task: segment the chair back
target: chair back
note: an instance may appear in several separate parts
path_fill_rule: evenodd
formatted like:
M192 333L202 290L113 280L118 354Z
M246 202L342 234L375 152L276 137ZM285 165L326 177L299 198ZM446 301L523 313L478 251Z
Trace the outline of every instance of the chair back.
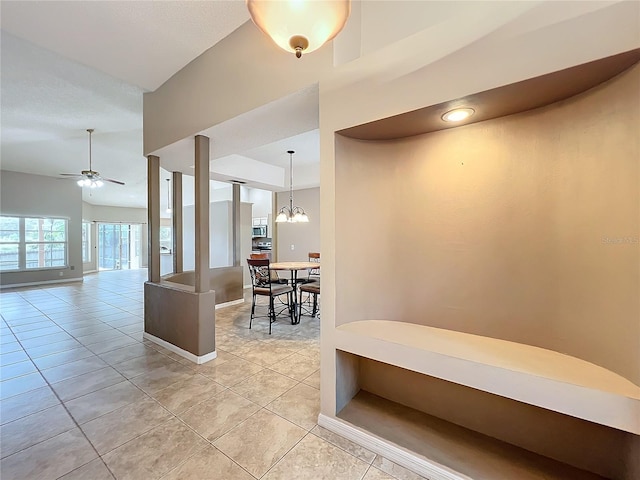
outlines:
M259 287L263 287L271 288L271 274L269 265L270 263L269 259L255 259L249 258L247 260L253 288Z
M251 253L250 255L250 259L269 259L269 254L267 253Z
M320 253L318 252L309 252L308 254L308 258L309 262L321 263L320 262ZM312 278L319 278L320 276L320 268L309 269L309 277Z

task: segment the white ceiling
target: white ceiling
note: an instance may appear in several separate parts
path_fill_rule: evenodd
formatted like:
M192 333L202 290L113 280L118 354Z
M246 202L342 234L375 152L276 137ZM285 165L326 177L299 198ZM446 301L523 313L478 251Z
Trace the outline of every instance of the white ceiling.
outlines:
M146 160L143 155L142 134L142 94L159 87L176 72L249 19L244 1L178 2L113 1L108 2L2 1L1 36L2 101L1 169L57 177L62 173L76 173L88 168L88 128L94 128L92 147L93 168L105 177L125 181L125 187L109 184L102 188L83 191L83 200L93 204L146 208ZM313 86L285 100L203 132L212 140L212 158L229 164L240 158L279 166L276 183L261 183L245 175L248 184L273 190L286 189L285 178L288 174L286 150L291 148L302 151L295 158L296 164L319 162L317 134L317 86ZM306 186L318 185L318 165L307 168ZM211 177L226 181L243 175L214 173ZM295 177L305 178L303 165ZM293 135L293 143L281 140ZM277 118L272 114L277 107L279 114ZM248 126L254 134L246 135Z
M244 1L10 1L2 0L2 30L24 39L79 63L96 69L148 91L154 91L176 72L233 31L250 18Z

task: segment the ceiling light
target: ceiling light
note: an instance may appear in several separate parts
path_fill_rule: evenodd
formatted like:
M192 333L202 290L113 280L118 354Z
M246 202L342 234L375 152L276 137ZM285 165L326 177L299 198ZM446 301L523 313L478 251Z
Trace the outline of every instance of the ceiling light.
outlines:
M254 23L265 33L272 38L275 43L284 50L295 53L299 59L303 53L309 53L315 51L328 41L334 38L343 28L350 14L351 0L246 0L247 7Z
M87 129L89 136L89 170L81 170L80 174L68 173L59 174L66 177L74 177L79 178L77 185L81 187L87 187L94 189L103 186L105 181L122 185L125 185L124 182L112 179L104 178L96 171L92 169L92 134L95 129Z
M449 122L458 122L463 120L471 116L475 113L475 110L471 108L460 108L449 111L442 115L442 120Z
M280 209L275 220L277 223L286 222L290 223L309 222L309 219L303 208L297 206L293 206L293 193L292 185L293 183L292 156L296 151L290 150L286 152L290 155L290 188L289 207L285 206Z

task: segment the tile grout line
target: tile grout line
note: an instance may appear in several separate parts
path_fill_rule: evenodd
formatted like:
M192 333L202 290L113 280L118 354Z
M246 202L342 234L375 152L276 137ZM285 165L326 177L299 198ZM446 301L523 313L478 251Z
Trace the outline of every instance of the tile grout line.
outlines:
M74 417L72 416L67 407L61 399L58 394L52 387L50 382L46 379L37 365L33 361L33 359L25 349L26 354L34 365L38 372L61 405L78 430L82 435L98 457L99 457L107 469L115 480L116 477L106 464L84 432ZM54 436L36 443L18 451L4 458L8 458L27 449L63 434L73 429L69 429ZM89 463L86 463L77 467L80 468ZM63 476L75 470L77 469L66 472ZM90 461L96 460L94 458ZM22 346L21 341L20 344Z
M16 340L40 375L50 390L56 398L74 424L76 429L78 429L104 465L107 470L114 479L116 478L115 476L93 444L86 435L80 426L80 425L70 412L67 407L58 394L53 388L51 384L47 378L42 374L42 370L38 367L34 361L34 359L25 348L22 342L15 334L15 333L8 323L7 326L16 339ZM26 301L37 310L42 312L46 317L69 335L75 340L78 341L74 335L67 331L54 320L50 318L50 317L39 309L28 300ZM59 435L63 434L74 429L70 429L65 431L41 441L42 442L37 442L16 452L15 452L5 458L8 458L12 455L16 454L34 446L44 442ZM77 467L77 468L65 473L63 476L68 474L86 465L96 459L92 459L91 461ZM97 354L88 348L82 343L78 342L85 348L91 352L95 357L103 361ZM140 388L125 377L124 377L129 383L133 385L137 388ZM105 366L113 367L105 361ZM102 323L104 323L96 317L90 316L94 318ZM64 380L67 380L77 377L78 375L74 376ZM46 410L46 408L44 409L33 413L37 413ZM143 391L143 393L151 398L147 393ZM33 338L39 338L38 336ZM108 353L107 351L102 353ZM72 363L71 361L66 363ZM90 371L85 373L91 373ZM158 403L155 399L152 399ZM98 391L102 389L96 390Z
M261 369L269 371L290 379L296 383L292 387L279 394L276 398L270 401L267 405L287 394L293 389L300 385L307 386L316 389L311 385L309 385L305 382L308 378L316 373L318 369L316 369L304 378L301 380L291 377L287 373L284 374L273 369L276 364L286 359L292 357L295 353L300 354L307 358L313 359L314 355L306 355L300 352L310 346L305 344L305 347L300 347L294 350L292 349L290 353L281 359L279 359L269 364L258 363L254 360L247 359L230 351L228 353L235 356L242 361L255 365ZM179 422L206 442L231 461L234 465L238 465L243 471L247 471L247 473L253 477L249 472L236 462L225 454L209 441L192 428L177 415L170 411L152 396L143 390L134 383L130 379L125 377L126 380L144 393L147 397L152 398L155 402L161 406L161 408L169 413L170 417L168 421L172 418L176 418ZM266 405L265 406L257 405L259 409L244 420L219 436L216 439L220 438L228 433L235 428L247 421L262 410L278 417L293 425L300 426L284 417L268 409ZM320 437L311 432L317 425L315 422L311 429L301 428L305 431L303 436L291 448L286 451L278 462L271 466L263 476L267 474L275 465L279 464L288 453L305 438L311 433L322 441L326 441ZM233 329L238 327L237 322L232 321L224 323L224 332L234 335L233 334ZM231 391L235 394L239 394L232 390L233 389L219 383L224 389L223 391L204 399L200 402L189 408L192 408L226 391ZM194 369L191 369L194 375L199 374L206 378L214 383L218 384L215 378L208 376L205 372L201 372ZM241 343L251 341L252 338L241 335L235 335ZM271 346L276 339L268 339L271 341L266 341L267 339L258 338L257 341L261 341L266 346ZM170 471L172 471L184 464L198 452L196 452L180 463ZM291 341L304 340L310 339L313 337L301 336L298 338L291 338ZM155 350L159 353L171 360L177 363L181 363L159 350ZM345 450L332 443L327 441L329 443L333 445L356 459L359 459ZM124 443L115 448L117 448L143 435L148 432L145 432ZM114 329L119 330L117 327L114 327L105 322L102 322L98 317L94 317L97 320ZM180 380L167 386L162 389L169 388L173 385L180 382ZM67 408L56 393L56 397L66 409ZM256 373L247 377L247 378L251 378L252 376L256 376L260 374L260 372ZM67 410L67 412L71 417L79 428L79 425ZM134 316L136 315L132 312L124 310L123 311ZM138 340L131 336L135 340L139 343L145 345L145 343ZM46 384L51 388L51 385L49 381L45 379ZM126 346L113 348L116 350L122 348L126 348ZM242 380L231 386L233 387L245 380ZM113 368L113 364L107 363L107 366ZM101 357L90 350L92 354L101 358ZM77 338L72 334L71 335L77 342ZM29 359L33 362L33 360L30 355L28 355ZM59 326L55 320L49 319ZM38 372L42 375L41 370L37 368ZM64 327L60 327L68 333ZM250 403L255 403L248 399L247 399ZM123 332L120 332L126 335L130 335ZM162 475L166 476L169 472ZM139 375L143 375L146 373L142 373ZM86 348L84 344L81 345ZM239 313L242 314L241 310ZM103 457L98 454L101 458ZM93 314L90 314L93 317ZM185 366L187 365L181 364Z
M224 452L216 447L213 443L214 442L209 440L184 421L184 420L177 415L167 409L161 403L160 405L164 408L186 427L191 431L210 445L236 465L249 474L252 478L257 478L245 469L245 468L230 457ZM184 464L199 452L195 452L174 468L164 474L160 479L161 479ZM216 438L216 440L232 430L245 421L243 421L231 428ZM244 420L246 421L260 411L259 409ZM208 400L230 389L226 388L227 389L212 396ZM199 405L205 401L202 401L190 408Z

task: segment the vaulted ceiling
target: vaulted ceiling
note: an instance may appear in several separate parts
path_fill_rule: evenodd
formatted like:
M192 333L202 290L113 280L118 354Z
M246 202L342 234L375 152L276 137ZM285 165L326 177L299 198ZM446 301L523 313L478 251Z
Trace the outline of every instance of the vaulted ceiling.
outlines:
M148 1L1 1L1 96L1 169L58 177L60 173L75 173L88 167L88 128L94 128L92 157L94 168L104 176L126 182L125 188L113 185L84 194L85 201L95 204L145 208L146 204L146 161L143 155L142 128L142 98L144 92L154 91L179 70L250 20L244 1L180 2ZM243 172L233 169L239 165L247 170L258 164L276 167L278 179L254 186L274 190L286 189L288 149L296 149L296 186L301 187L317 185L319 180L318 115L318 86L311 85L298 93L218 126L210 133L216 137L217 148L212 160L218 171L216 178L227 182ZM379 17L387 23L374 32L356 55L342 60L356 77L382 71L383 63L375 60L390 52L403 36L422 41L448 26L468 20L473 9L495 8L495 2L413 2L379 2ZM539 34L545 24L580 17L621 2L561 2L532 1L517 5L499 19L488 11L483 29L467 30L449 38L438 35L439 43L432 46L433 63L491 33L500 31L503 37ZM405 9L404 22L394 22L393 14L400 9ZM374 61L350 61L366 54ZM172 146L178 150L188 145L189 139ZM399 48L394 54L397 59L409 51ZM411 65L405 61L401 67L411 70ZM549 17L549 8L554 8L554 18ZM171 146L165 151L170 159Z

